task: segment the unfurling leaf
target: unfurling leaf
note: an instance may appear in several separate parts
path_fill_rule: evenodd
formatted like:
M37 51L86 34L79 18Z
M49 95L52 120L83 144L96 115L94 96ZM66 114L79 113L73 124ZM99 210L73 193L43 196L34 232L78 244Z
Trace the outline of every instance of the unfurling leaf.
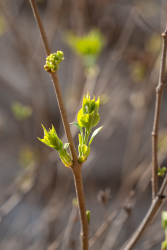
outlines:
M44 130L44 138L42 139L38 138L39 140L48 146L52 148L53 148L59 152L59 156L66 167L71 167L73 164L72 160L70 155L68 154L67 149L69 145L69 143L65 143L63 148L63 142L59 139L55 129L53 125L51 130L50 128L48 132L42 124L42 126Z
M78 123L80 127L84 127L89 131L90 131L92 127L96 126L100 120L100 115L99 117L98 111L100 103L100 97L95 103L95 96L91 101L89 93L87 93L86 98L84 95L82 106L82 110L81 108L77 116Z
M104 126L101 127L96 129L93 133L90 139L88 147L89 146L90 146L94 138L103 127Z

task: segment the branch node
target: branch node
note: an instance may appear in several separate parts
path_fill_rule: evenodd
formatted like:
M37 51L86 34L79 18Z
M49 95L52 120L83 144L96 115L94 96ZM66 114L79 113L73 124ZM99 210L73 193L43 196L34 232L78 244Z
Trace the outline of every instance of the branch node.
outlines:
M162 200L166 198L166 196L162 194L157 194L157 197Z
M167 30L164 30L166 31L162 33L162 37L166 37L167 33Z
M157 136L157 132L156 134L154 131L151 133L153 136Z
M87 238L87 235L83 233L79 234L82 236L80 237Z
M162 87L164 87L166 85L165 82L160 82L156 88L156 93L159 94L160 92L161 90L162 92Z

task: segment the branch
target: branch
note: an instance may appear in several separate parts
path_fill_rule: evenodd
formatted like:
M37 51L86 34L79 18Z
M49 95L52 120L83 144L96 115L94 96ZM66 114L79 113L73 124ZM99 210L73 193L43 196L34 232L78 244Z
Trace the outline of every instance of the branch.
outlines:
M70 145L69 145L73 160L74 164L75 164L78 162L77 155L73 140L66 112L63 100L61 91L57 74L57 72L53 73L50 73L54 86L58 103L60 112L64 127L67 138ZM43 25L40 17L37 5L35 1L36 0L29 0L38 26L42 40L47 56L48 56L52 53L51 52L48 42Z
M79 207L79 211L80 219L82 223L81 224L81 235L82 245L81 249L84 250L88 250L88 223L86 214L86 210L84 197L84 193L82 179L82 174L81 169L82 171L82 164L81 166L78 162L78 166L76 165L72 168L71 169L73 174L75 186L78 202Z
M156 100L155 111L153 127L152 138L152 203L149 210L146 215L142 222L125 248L123 249L126 250L132 250L150 222L152 221L155 215L162 203L165 197L163 194L165 188L167 184L167 176L165 177L158 194L158 184L157 171L158 165L157 154L158 132L158 127L159 123L160 113L162 94L165 84L165 72L166 60L167 40L167 27L164 33L162 33L163 41L162 59L161 62L160 73L158 86L156 88Z
M62 96L58 79L57 72L53 73L50 73L54 86L55 90L62 119L67 138L70 145L69 145L74 163L71 169L73 173L74 180L76 191L79 207L79 211L81 226L81 233L82 249L84 250L88 250L88 224L87 220L85 202L83 186L82 179L82 166L78 161L77 155L72 136L64 104ZM39 13L35 0L29 0L38 26L43 43L47 56L49 56L51 52L50 49L45 32Z
M144 232L147 227L151 222L155 216L155 215L162 203L165 197L163 194L165 188L167 184L167 174L164 179L159 192L155 199L152 202L151 206L142 222L136 231L132 238L129 242L128 245L123 249L126 250L132 250L134 246L135 246L137 242L140 238L141 236Z
M163 44L162 57L160 70L159 81L158 85L156 88L156 101L155 110L153 127L152 136L152 198L154 199L157 193L158 189L158 178L157 174L158 164L157 154L158 134L158 128L159 124L160 112L161 104L162 94L165 84L165 71L166 59L167 41L167 28L164 33L162 33L163 40Z

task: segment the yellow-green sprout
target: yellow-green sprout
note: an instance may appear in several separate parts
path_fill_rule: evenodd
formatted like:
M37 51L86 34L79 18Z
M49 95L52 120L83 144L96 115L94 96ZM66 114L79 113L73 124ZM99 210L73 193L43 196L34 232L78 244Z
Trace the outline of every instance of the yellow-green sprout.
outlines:
M90 153L90 146L94 138L97 134L102 128L102 127L99 128L94 131L88 143L88 140L91 133L91 129L97 125L100 120L100 117L98 113L100 103L100 99L99 96L97 101L95 101L95 97L91 100L89 93L87 93L86 97L84 96L83 100L82 107L78 113L77 117L78 123L71 123L74 125L79 129L81 133L79 135L79 143L78 147L79 155L79 160L82 164L85 161ZM84 127L85 133L84 135L83 129Z
M73 164L71 157L67 151L67 149L69 145L69 143L65 143L63 148L63 142L59 139L55 129L53 125L51 130L50 128L48 132L45 127L42 124L42 126L44 130L44 138L42 139L38 138L39 140L48 146L58 151L59 152L59 156L62 161L66 167L71 167Z

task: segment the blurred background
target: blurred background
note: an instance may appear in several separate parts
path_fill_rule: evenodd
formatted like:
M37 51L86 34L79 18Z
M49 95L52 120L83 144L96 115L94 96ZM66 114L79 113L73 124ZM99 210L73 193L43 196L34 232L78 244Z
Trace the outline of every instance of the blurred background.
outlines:
M83 178L87 209L91 211L90 232L90 249L115 250L121 249L137 227L146 213L151 203L151 134L154 114L155 96L155 88L158 82L162 42L161 33L164 31L167 19L167 2L158 0L95 0L37 0L38 6L52 52L59 50L63 51L65 59L61 64L58 72L60 84L70 124L77 121L76 115L81 107L83 95L89 91L90 95L100 96L101 102L99 113L101 118L99 126L104 126L92 143L90 156L83 166ZM36 24L28 0L0 0L0 7L0 250L46 250L64 249L75 250L80 249L80 243L79 239L80 229L73 179L70 169L65 167L59 159L57 153L40 142L37 137L43 138L42 123L48 130L53 124L63 143L67 142L65 135L52 82L48 73L43 68L46 57ZM167 210L167 206L165 202L155 219L137 245L135 249L159 249L165 234L161 228L161 211ZM167 148L167 88L163 95L159 134L159 166L167 166L166 152ZM78 144L77 129L71 124L72 133L77 147ZM164 180L160 178L159 185Z

